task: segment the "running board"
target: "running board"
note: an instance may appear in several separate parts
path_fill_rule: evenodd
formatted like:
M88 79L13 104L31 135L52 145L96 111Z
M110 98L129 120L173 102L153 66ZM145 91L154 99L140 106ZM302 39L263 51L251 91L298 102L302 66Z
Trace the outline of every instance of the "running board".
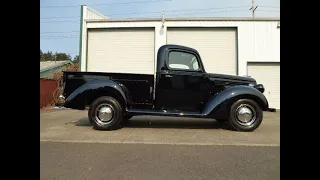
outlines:
M202 116L204 115L199 112L185 112L181 111L163 110L153 110L135 109L128 109L126 110L128 114L137 115L145 115L162 116L170 116L187 117L204 117Z
M266 111L272 112L276 112L276 109L274 108L268 108L268 110Z

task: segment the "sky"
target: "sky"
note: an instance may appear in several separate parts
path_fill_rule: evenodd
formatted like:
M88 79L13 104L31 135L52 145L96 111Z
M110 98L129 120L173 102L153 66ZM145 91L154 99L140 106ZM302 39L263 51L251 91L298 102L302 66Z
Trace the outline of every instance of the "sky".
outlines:
M166 17L252 17L252 13L249 9L252 4L252 0L53 0L40 0L40 49L44 52L50 51L55 52L61 52L69 54L73 57L79 54L80 12L80 5L85 5L110 18L133 18L137 17L141 18L156 17L161 17L163 11ZM280 17L280 0L256 0L255 3L258 7L255 12L255 17Z

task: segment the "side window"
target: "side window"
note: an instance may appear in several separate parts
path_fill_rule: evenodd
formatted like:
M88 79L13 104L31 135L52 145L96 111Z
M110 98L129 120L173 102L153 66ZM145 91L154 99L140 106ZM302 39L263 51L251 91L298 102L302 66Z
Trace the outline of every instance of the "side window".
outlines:
M170 68L179 69L196 70L200 69L199 68L199 66L197 58L193 54L184 52L172 51L169 54L168 65Z

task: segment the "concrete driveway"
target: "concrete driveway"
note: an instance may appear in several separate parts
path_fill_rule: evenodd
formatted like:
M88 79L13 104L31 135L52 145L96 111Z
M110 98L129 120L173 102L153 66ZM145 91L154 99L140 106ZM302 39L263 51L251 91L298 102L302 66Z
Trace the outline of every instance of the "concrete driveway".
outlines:
M87 117L87 111L65 110L52 110L40 111L40 141L63 142L77 142L100 143L123 143L146 144L168 144L201 145L230 145L253 146L280 146L280 112L265 112L264 116L264 120L259 128L253 132L238 132L230 130L226 127L222 126L213 119L176 118L170 117L142 116L133 117L130 121L131 123L121 129L113 131L98 131L93 129L90 124Z

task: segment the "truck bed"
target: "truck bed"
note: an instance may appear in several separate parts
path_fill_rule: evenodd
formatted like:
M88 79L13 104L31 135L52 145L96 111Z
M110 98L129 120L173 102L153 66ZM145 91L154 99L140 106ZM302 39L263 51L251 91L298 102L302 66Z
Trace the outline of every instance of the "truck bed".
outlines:
M152 106L153 102L153 93L152 93L154 82L154 76L150 74L142 74L120 73L115 73L93 72L76 72L64 71L64 80L66 84L64 88L64 94L63 94L66 98L79 87L86 83L94 80L103 79L113 80L119 84L123 84L127 88L130 93L130 95L132 102L132 108L139 108Z

